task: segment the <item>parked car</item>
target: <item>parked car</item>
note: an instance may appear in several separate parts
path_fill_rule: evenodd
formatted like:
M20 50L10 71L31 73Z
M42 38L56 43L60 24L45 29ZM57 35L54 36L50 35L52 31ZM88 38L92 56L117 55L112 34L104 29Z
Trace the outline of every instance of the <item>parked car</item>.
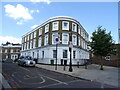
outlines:
M34 63L36 62L31 59L19 59L18 61L18 65L25 66L35 66L36 63Z
M11 59L2 59L2 62L7 63L13 63L13 60Z

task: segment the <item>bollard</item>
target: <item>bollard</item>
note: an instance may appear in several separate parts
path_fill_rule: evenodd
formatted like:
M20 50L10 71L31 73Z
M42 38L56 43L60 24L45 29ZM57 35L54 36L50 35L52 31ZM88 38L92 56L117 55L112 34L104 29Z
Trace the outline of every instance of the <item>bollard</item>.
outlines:
M79 69L79 62L77 62L77 66Z

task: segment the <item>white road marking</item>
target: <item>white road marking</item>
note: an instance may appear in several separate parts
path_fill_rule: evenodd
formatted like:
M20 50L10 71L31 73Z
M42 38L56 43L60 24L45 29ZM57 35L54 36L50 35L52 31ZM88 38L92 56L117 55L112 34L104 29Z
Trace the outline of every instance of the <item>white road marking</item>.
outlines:
M50 77L44 75L38 74L40 75L47 78L57 82L62 83L66 85L69 85L66 83L61 81Z

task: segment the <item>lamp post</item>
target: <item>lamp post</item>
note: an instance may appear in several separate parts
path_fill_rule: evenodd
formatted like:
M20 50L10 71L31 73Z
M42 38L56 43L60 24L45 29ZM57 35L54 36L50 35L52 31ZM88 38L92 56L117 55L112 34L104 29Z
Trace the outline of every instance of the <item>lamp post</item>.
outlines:
M57 70L57 48L59 40L59 37L55 39L56 41L56 61L55 70Z
M72 42L69 42L69 46L70 58L69 71L72 72L73 71L72 66L72 64L71 53L73 45Z

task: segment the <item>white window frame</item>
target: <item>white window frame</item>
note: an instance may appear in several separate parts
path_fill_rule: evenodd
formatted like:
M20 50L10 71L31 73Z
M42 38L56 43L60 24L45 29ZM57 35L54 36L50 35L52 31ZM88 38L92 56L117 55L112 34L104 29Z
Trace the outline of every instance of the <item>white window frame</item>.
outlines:
M79 47L80 45L80 43L81 39L79 35L78 40L79 45L78 43Z
M39 36L42 35L42 28L40 28L39 31Z
M67 33L62 33L62 44L68 44L69 40L69 34ZM67 35L67 37L66 38L63 36Z
M56 44L56 40L55 42L56 36L59 34L57 33L53 33L52 36L52 44Z
M111 56L107 56L106 55L105 60L111 60Z
M45 32L46 34L49 30L49 24L45 25Z
M11 49L11 53L13 53L13 49Z
M73 32L77 32L77 24L73 23L72 24L72 30ZM75 24L75 30L74 30L73 26L74 27Z
M72 39L73 45L77 45L77 36L76 35L72 35ZM75 36L75 41L74 39Z
M62 30L69 30L69 26L69 22L67 21L63 21L62 24ZM67 23L68 25L67 27L64 27L64 23Z
M34 39L36 36L36 31L34 31Z
M32 40L33 38L33 34L32 32L30 37L31 37Z
M68 50L63 50L63 58L68 58ZM64 57L64 51L67 51L66 57Z
M5 53L8 53L8 49L5 49Z
M52 29L53 31L58 30L59 22L57 21L52 23ZM55 26L55 23L58 24ZM56 28L55 28L56 27Z
M36 39L34 39L33 44L33 48L37 47L36 46Z
M48 36L50 35L46 34L44 38L44 45L48 45Z
M42 41L42 37L39 37L38 46L41 47Z
M81 27L79 25L78 29L78 33L79 35L81 31Z

